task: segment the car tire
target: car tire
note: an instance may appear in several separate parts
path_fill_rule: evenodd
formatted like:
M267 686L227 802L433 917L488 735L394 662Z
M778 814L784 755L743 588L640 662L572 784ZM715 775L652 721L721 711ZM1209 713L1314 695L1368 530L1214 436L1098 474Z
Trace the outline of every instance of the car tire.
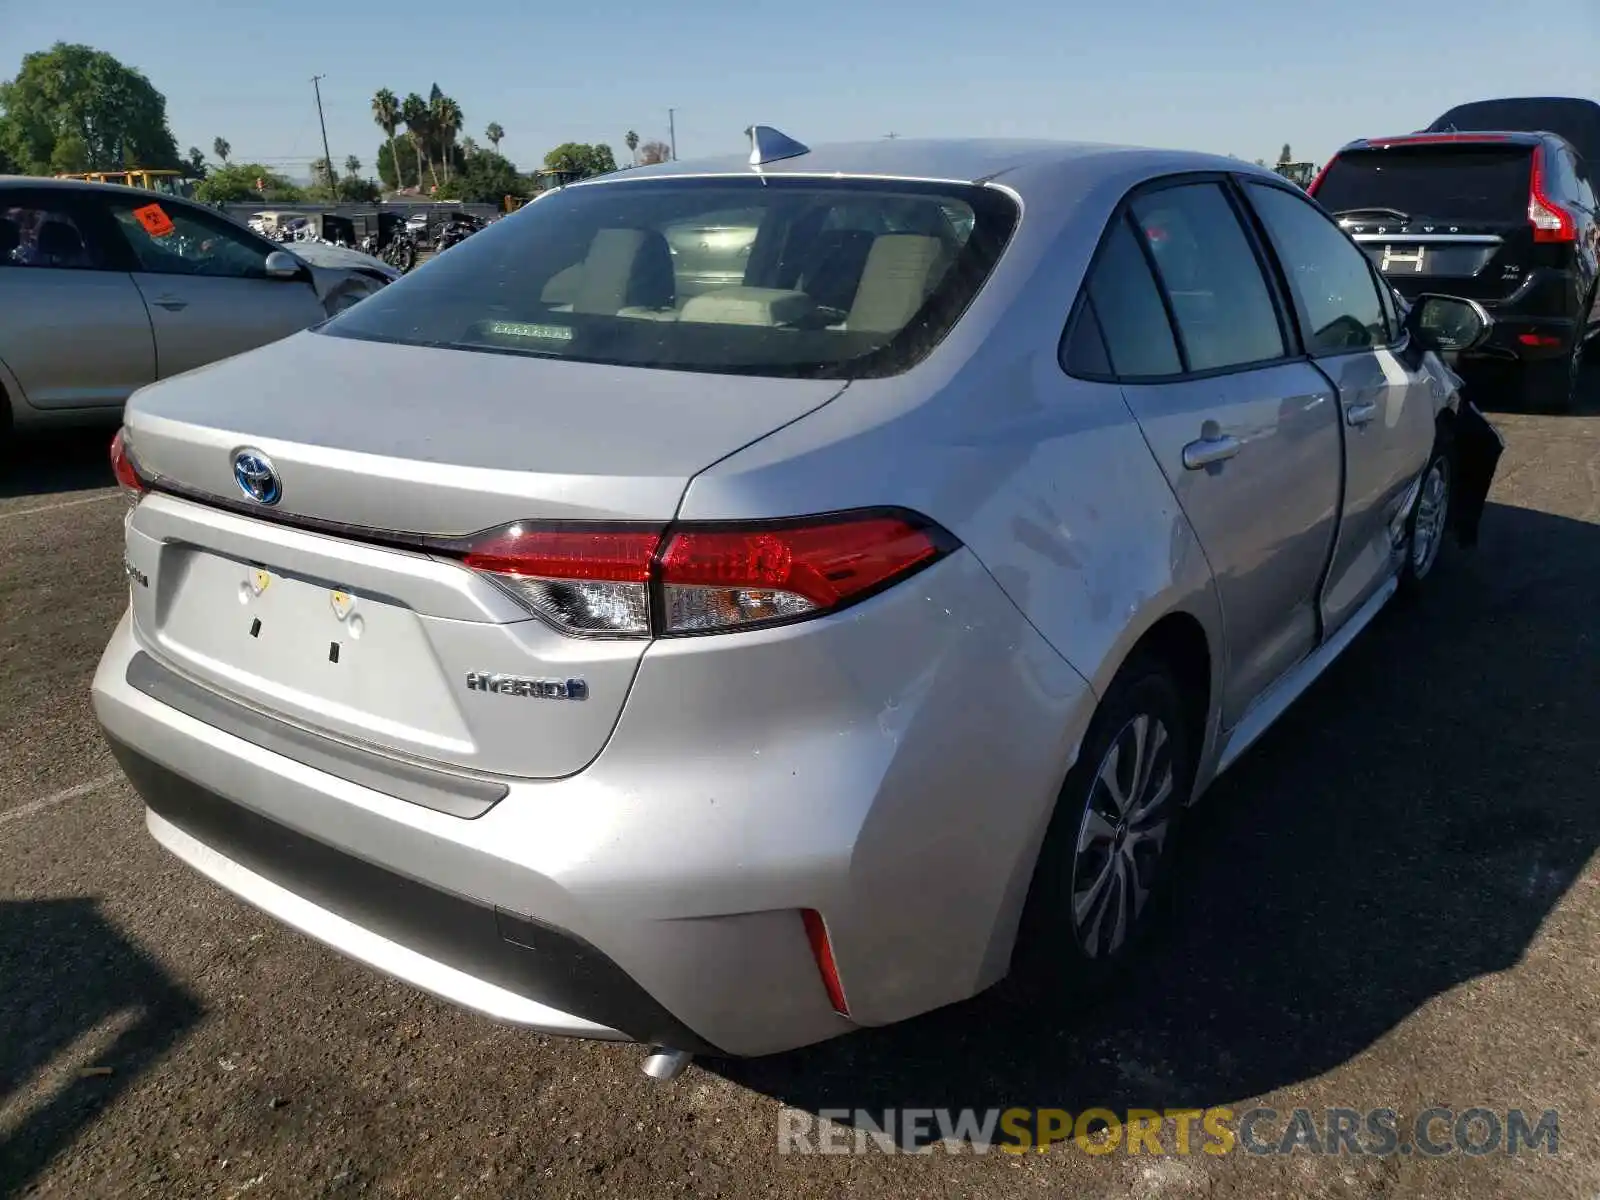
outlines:
M1104 695L1060 794L1038 859L1020 925L1013 965L1014 978L1027 992L1048 997L1052 1003L1093 1001L1145 953L1169 908L1177 835L1193 784L1195 763L1189 712L1173 673L1156 656L1140 655L1124 666Z
M1455 484L1457 475L1452 442L1445 427L1441 427L1421 479L1418 496L1406 521L1405 557L1399 576L1400 590L1407 595L1418 594L1435 571L1450 533Z
M1581 327L1568 354L1561 359L1524 366L1523 407L1535 411L1543 410L1563 414L1571 413L1577 408L1581 392L1581 377L1587 352Z

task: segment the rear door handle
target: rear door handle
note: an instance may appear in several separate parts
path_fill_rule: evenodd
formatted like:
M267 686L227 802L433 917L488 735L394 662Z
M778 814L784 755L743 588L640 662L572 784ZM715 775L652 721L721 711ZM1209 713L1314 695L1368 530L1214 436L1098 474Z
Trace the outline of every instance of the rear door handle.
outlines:
M173 312L182 310L188 306L188 302L179 298L169 296L156 299L154 303L158 306Z
M1378 405L1374 402L1364 402L1350 405L1346 408L1346 418L1347 424L1353 427L1365 426L1377 417Z
M1230 459L1240 451L1242 444L1238 439L1230 435L1220 435L1215 437L1203 438L1190 443L1182 448L1182 462L1186 469L1197 470Z

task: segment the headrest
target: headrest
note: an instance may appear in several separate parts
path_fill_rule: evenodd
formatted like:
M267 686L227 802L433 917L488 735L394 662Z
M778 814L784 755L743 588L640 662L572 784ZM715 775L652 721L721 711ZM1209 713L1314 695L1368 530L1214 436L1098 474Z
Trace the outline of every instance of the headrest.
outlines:
M694 297L685 304L681 316L681 321L769 327L791 325L801 322L815 312L815 302L803 292L781 289L737 286L717 290Z
M576 313L613 314L626 307L666 308L674 305L675 281L670 250L664 236L658 230L611 228L597 231L582 266L573 306Z
M58 220L46 220L40 227L37 237L37 244L41 254L54 258L72 258L81 254L84 248L82 240L76 229L69 224Z
M935 272L944 262L944 244L937 237L906 234L888 234L877 237L869 252L846 325L850 330L895 333L906 325L921 307L936 280Z

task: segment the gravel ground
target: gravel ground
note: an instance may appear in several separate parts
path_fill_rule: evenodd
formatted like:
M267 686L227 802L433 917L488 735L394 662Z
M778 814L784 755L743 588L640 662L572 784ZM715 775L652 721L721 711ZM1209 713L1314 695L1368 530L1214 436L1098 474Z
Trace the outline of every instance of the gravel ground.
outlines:
M1600 404L1576 416L1496 414L1509 443L1477 552L1449 557L1428 603L1385 614L1216 790L1193 822L1178 917L1161 957L1134 986L1087 1015L1040 1010L1004 989L907 1024L768 1060L698 1063L671 1085L643 1079L638 1048L557 1041L496 1025L376 976L268 920L180 866L145 836L140 809L99 739L86 695L95 660L126 598L119 573L121 503L108 487L101 434L31 443L0 485L0 1084L0 1195L71 1197L839 1196L1600 1197L1600 865L1600 622ZM1430 1106L1559 1111L1559 1153L1347 1156L1086 1153L1069 1142L1047 1153L779 1154L779 1123L805 1129L825 1110L946 1107L1273 1108L1281 1117L1258 1127L1276 1141L1294 1108L1396 1109L1402 1127Z

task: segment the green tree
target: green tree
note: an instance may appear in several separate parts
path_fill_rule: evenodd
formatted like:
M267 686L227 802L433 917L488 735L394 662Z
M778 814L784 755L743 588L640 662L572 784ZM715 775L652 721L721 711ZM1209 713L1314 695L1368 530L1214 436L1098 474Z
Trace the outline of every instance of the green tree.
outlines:
M611 172L617 169L613 153L609 145L601 144L589 144L569 142L554 148L545 156L545 166L550 169L583 177Z
M651 140L643 143L639 149L638 160L641 165L649 165L667 162L671 156L671 151L668 144L659 140Z
M359 176L362 164L357 156L351 155L346 158L344 165L347 177L353 179Z
M498 153L498 147L505 134L503 127L497 122L490 122L485 131L485 137L490 143L496 153Z
M324 158L319 157L312 160L309 167L311 187L331 191L335 185L337 177L330 162Z
M376 156L376 170L383 185L391 190L398 190L406 185L406 181L418 178L418 160L415 146L410 137L397 139L394 143L380 143Z
M428 105L419 94L413 92L406 97L401 107L402 119L407 129L407 137L412 144L416 166L415 183L420 189L423 169L428 163L428 143L430 135L430 117Z
M52 149L49 167L51 172L57 174L74 174L86 172L90 169L90 157L88 149L82 138L76 133L68 132L57 139Z
M430 123L433 136L435 157L443 165L445 181L450 178L451 168L461 157L456 139L464 123L464 115L458 103L452 98L443 94L435 83L430 98Z
M0 145L25 172L47 174L57 159L57 143L74 137L81 146L84 170L108 170L131 166L172 169L182 165L167 119L165 98L142 73L87 45L58 42L48 50L25 55L17 78L0 85ZM62 156L79 159L78 146L70 145Z
M213 140L213 154L226 166L231 152L231 146L229 142L220 135Z
M195 188L195 198L207 203L248 202L258 200L289 202L300 200L303 194L290 180L258 163L234 163L214 168ZM256 190L257 179L265 185L260 191Z
M527 192L514 164L494 151L482 150L464 159L458 173L439 188L441 198L500 205L506 195L521 196Z
M638 162L638 149L640 142L640 135L635 131L630 129L625 136L624 141L629 151L631 160L636 166Z
M187 152L185 166L191 176L196 179L203 179L206 175L207 169L203 153L198 147L190 147Z
M1283 143L1278 160L1279 165L1283 164L1292 163L1293 159L1291 147L1289 143Z
M375 123L383 130L388 143L391 163L395 161L395 136L401 120L401 106L395 94L389 88L381 88L374 96L371 103L371 111ZM401 185L397 182L391 186L397 187ZM380 161L380 180L382 174Z

